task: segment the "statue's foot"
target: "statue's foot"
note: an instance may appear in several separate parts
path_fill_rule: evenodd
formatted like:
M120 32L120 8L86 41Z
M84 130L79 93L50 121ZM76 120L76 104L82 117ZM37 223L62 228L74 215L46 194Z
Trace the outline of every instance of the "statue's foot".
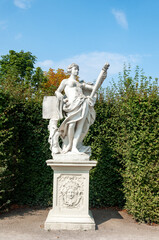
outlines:
M78 154L83 154L80 152L79 151L76 147L73 147L72 150L70 146L68 146L62 150L62 154L68 153L69 151L69 153Z
M75 153L80 154L79 150L75 147L73 147L71 151L71 153Z
M64 154L70 151L71 147L69 146L68 146L62 150L62 154Z

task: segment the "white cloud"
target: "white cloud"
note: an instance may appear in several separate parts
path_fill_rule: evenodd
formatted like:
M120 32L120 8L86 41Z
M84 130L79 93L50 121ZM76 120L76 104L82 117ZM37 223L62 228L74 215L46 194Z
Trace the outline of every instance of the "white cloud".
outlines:
M20 33L16 35L15 36L15 40L18 40L22 38L22 34Z
M116 20L119 25L126 29L128 29L128 24L125 13L122 11L117 10L113 9L112 12L112 13L114 16Z
M40 67L44 70L48 70L50 68L54 68L52 67L56 64L51 60L45 60L42 62L38 62L36 65Z
M44 70L46 71L50 68L56 69L61 68L65 70L66 72L68 65L69 65L74 62L78 64L80 68L80 70L79 75L81 80L85 80L87 82L91 82L95 80L98 76L101 70L105 63L105 62L109 62L110 63L110 67L108 71L108 74L111 79L115 74L117 74L123 70L123 64L125 63L129 63L133 66L132 67L137 65L141 60L141 56L139 55L124 55L116 53L102 52L90 52L92 53L76 55L70 58L67 58L60 61L46 60L42 62L37 62L36 67L39 66Z
M31 7L31 1L33 0L14 0L14 5L22 9L27 9Z
M1 21L0 22L0 29L5 30L7 27L7 22L3 20Z

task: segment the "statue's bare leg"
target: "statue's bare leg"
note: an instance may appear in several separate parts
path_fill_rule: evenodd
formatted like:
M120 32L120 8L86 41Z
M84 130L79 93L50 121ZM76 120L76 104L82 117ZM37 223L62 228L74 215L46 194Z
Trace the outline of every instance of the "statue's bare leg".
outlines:
M64 150L63 149L63 153L66 153L71 150L74 136L75 128L75 123L70 123L68 129L68 144Z

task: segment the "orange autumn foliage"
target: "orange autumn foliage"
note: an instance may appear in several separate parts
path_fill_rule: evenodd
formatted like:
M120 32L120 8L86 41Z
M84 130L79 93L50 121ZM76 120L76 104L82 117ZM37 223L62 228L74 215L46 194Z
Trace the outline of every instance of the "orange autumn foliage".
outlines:
M69 76L69 74L65 73L63 69L58 69L57 68L56 73L54 69L50 68L48 72L44 72L44 74L47 80L43 85L43 92L48 95L51 94L51 95L54 94L54 93L59 86L62 80L68 78Z
M51 68L50 68L48 72L45 72L45 76L46 76L48 80L45 84L46 87L51 87L52 85L56 87L57 89L63 79L65 79L69 77L70 76L66 73L65 73L63 69L58 69L55 73L55 70Z

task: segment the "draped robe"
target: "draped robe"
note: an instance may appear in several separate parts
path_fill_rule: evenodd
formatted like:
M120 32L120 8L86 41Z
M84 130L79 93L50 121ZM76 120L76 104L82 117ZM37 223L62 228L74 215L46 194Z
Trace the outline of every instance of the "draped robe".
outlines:
M64 121L62 123L59 128L60 135L63 141L65 147L68 143L68 132L69 124L74 123L78 123L85 115L86 117L83 125L82 132L82 133L80 137L80 144L78 145L82 145L82 141L88 131L90 126L94 123L96 114L92 103L89 101L88 96L87 96L82 93L71 103L68 103L67 100L64 104L63 102L63 113L65 117ZM75 126L75 131L76 129L76 124Z

